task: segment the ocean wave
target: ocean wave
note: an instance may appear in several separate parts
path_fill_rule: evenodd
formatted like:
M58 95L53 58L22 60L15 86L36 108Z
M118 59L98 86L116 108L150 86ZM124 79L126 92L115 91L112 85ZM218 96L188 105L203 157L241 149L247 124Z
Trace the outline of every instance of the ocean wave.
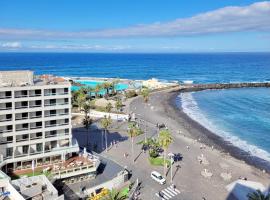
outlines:
M248 143L247 141L243 140L236 136L231 132L226 131L224 130L216 124L215 124L203 114L196 101L193 97L192 92L188 92L190 93L181 93L179 96L181 102L181 106L184 113L188 115L189 117L197 122L209 130L216 134L220 136L225 140L247 152L254 156L261 158L270 162L270 153L254 145Z

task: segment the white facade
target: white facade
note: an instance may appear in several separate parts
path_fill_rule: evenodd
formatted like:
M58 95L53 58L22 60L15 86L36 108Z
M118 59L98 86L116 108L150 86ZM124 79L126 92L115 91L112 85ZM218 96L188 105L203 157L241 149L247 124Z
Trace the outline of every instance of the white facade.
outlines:
M4 84L0 85L0 166L4 171L20 169L24 165L31 165L32 160L36 160L36 163L49 162L56 156L61 157L61 159L65 159L66 155L80 151L76 141L72 139L71 126L71 86L69 82L62 82L58 83L52 82L49 83L43 82L32 83L34 84L26 84L13 86Z

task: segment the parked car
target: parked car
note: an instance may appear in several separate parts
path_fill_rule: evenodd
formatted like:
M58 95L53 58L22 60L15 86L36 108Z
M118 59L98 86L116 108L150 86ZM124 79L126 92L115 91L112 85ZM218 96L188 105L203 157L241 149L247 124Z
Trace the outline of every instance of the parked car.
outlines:
M151 178L156 181L160 184L162 185L166 183L166 181L162 176L161 174L155 171L152 171L151 174Z

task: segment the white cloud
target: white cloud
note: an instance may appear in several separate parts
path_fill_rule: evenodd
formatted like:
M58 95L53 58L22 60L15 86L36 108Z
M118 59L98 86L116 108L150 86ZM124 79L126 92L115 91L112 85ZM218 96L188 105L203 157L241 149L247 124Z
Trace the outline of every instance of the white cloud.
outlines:
M22 46L20 42L8 42L0 44L1 47L10 49L14 49L21 48L21 46Z
M95 45L83 44L66 44L62 45L52 44L47 44L45 45L37 45L25 46L25 49L45 50L58 50L71 51L75 50L86 51L118 51L127 50L131 48L130 46L120 46L122 45L112 46Z
M189 36L207 34L213 34L231 32L254 31L270 31L270 1L262 1L264 2L259 2L246 6L241 7L239 6L230 6L204 13L199 14L189 18L182 18L167 22L158 22L146 25L140 25L123 28L84 31L76 32L64 32L40 30L18 29L10 29L0 28L0 38L42 39L86 38L106 38L129 37L156 37L179 36Z

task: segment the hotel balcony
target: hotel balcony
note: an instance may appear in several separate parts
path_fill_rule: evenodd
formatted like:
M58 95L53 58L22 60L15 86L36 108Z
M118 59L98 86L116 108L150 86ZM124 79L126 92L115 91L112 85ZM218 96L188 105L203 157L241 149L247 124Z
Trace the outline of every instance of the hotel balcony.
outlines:
M11 110L12 108L12 103L8 102L6 103L0 103L0 111L2 111L3 109L3 111L7 110Z
M22 98L33 97L37 97L42 96L41 91L40 89L36 90L27 90L15 91L15 98Z
M12 98L12 92L10 91L2 91L4 92L0 92L0 99L8 99Z
M44 96L51 96L64 95L68 95L69 93L69 92L68 88L56 88L58 89L54 88L56 89L45 89L44 92Z
M12 125L8 125L6 126L0 126L0 133L8 133L13 131L13 126Z
M45 113L45 117L53 117L62 116L69 115L69 109L60 109L56 110L46 110Z
M16 126L16 130L17 132L21 131L30 130L38 129L42 128L42 122L33 122L35 123L31 123L17 124Z

